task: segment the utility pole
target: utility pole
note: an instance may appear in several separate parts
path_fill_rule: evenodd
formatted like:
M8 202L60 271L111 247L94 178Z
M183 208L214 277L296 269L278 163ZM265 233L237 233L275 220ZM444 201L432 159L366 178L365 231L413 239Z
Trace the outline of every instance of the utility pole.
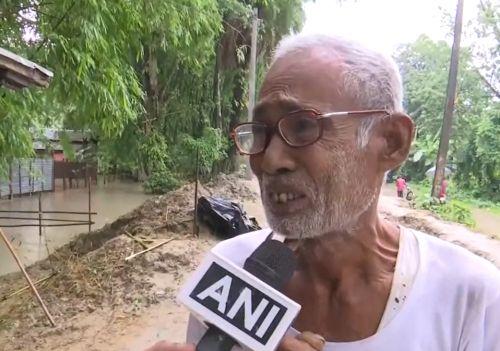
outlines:
M459 59L459 53L461 37L464 0L458 0L456 14L454 30L454 39L453 43L450 63L446 102L444 111L440 142L438 151L431 195L434 197L438 197L445 170L451 132L457 82L457 78Z
M247 119L249 122L252 118L253 111L255 103L256 69L257 43L258 27L259 23L258 14L257 8L254 8L253 11L252 23L251 42L250 63L249 70L249 91L248 112Z

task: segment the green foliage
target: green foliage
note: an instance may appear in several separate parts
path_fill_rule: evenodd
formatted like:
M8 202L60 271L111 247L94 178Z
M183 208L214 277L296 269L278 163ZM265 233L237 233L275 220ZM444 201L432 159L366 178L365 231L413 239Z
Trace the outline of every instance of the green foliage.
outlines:
M180 185L179 180L171 173L167 171L163 172L158 171L154 171L144 183L143 187L146 193L155 194L163 194L176 188Z
M8 171L8 166L13 158L21 158L27 156L33 156L34 154L32 147L32 137L29 131L31 125L27 117L20 116L20 112L24 104L28 104L20 96L16 96L13 92L8 91L6 92L0 92L0 156L0 179L5 178Z
M100 138L96 155L95 154L99 172L102 174L121 173L128 173L136 177L137 175L139 167L138 160L140 160L140 155L139 151L140 143L137 141L141 138L137 133L135 123L128 123L125 127L123 131L119 136L112 138Z
M433 199L434 200L417 203L417 207L429 210L437 215L442 219L460 223L464 224L472 228L475 226L475 222L472 216L470 209L463 205L459 202L455 200L451 200L443 204L440 203Z
M472 26L466 29L466 34L473 38L472 48L475 59L476 66L481 72L483 77L483 81L487 81L496 93L497 98L500 98L500 60L498 59L500 56L500 7L494 0L480 0L478 7L478 15L477 22Z
M472 66L472 58L470 49L463 48L461 52L457 94L453 124L453 130L448 157L449 166L455 170L454 177L457 185L465 189L475 190L475 195L493 197L497 202L500 197L500 125L499 115L500 104L493 96L490 88L483 82L476 68ZM401 172L409 175L416 180L423 180L428 169L434 165L438 148L448 76L449 61L451 49L445 42L435 42L425 36L421 36L413 43L401 47L396 58L400 66L405 90L405 107L416 123L417 135L409 158Z
M223 136L220 130L208 127L204 129L202 137L195 139L189 135L185 135L178 148L180 163L180 171L189 176L195 175L196 169L196 159L198 156L199 168L199 172L200 176L205 177L211 174L216 163L227 157L227 152L229 144L227 137Z
M416 197L415 200L415 204L417 208L429 210L442 219L464 224L474 229L475 224L470 207L465 204L462 200L465 196L457 186L452 182L448 183L447 197L448 199L446 203L439 203L439 201L430 197L431 184L429 178L421 182L411 184L411 187Z
M98 142L95 158L101 173L125 172L148 181L147 189L167 189L176 175L193 176L195 149L199 149L202 176L208 176L228 155L227 136L231 127L246 113L246 93L252 11L255 6L262 21L259 34L259 66L265 66L272 50L282 36L300 29L304 19L301 0L181 0L65 1L0 0L0 46L30 59L54 71L54 79L48 89L0 93L0 173L5 172L9 159L31 157L33 133L49 127L85 130Z
M76 154L67 133L62 132L64 133L61 133L61 137L60 143L63 149L66 158L71 161L75 161L76 159Z
M152 172L164 172L171 166L170 162L168 146L164 136L156 132L154 132L144 139L139 149L140 153L143 158L141 161L144 167L148 167L148 170Z

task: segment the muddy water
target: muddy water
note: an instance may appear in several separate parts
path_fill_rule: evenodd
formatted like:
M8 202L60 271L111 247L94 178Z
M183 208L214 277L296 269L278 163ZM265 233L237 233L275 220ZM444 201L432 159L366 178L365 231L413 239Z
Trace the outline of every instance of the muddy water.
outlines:
M473 217L476 223L476 229L482 232L490 235L500 240L500 215L495 214L485 209L473 209L472 212Z
M25 265L29 265L47 256L47 251L52 252L57 248L65 244L80 233L88 231L88 225L81 226L61 227L52 227L44 228L40 238L37 227L3 228ZM92 227L93 230L100 228L105 224L109 223L143 203L149 196L144 194L139 184L130 182L116 182L92 187L91 202L92 211L99 213L92 218L95 223ZM85 212L88 208L88 188L64 190L60 189L54 192L42 194L42 209L48 211L57 210ZM0 210L38 210L38 196L17 198L11 200L0 200ZM0 241L0 275L19 270L13 260L4 243ZM88 216L82 216L54 214L45 215L46 218L73 219L88 220ZM0 219L0 224L38 223L37 221L15 220ZM1 213L0 216L36 217L36 214L11 214Z

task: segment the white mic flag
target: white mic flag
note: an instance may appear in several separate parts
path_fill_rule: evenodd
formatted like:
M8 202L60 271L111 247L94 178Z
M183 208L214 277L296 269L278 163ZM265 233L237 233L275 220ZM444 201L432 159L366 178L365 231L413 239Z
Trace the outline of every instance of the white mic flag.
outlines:
M214 325L242 345L256 351L274 351L299 312L301 307L286 296L260 280L242 268L225 259L211 250L201 264L182 288L178 296L178 300L190 309L197 318L204 323Z

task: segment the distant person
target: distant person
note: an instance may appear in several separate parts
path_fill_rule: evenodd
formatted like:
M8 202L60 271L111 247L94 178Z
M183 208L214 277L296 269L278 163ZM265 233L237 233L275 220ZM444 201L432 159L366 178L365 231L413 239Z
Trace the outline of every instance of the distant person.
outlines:
M408 185L407 187L406 200L411 201L414 199L414 194L410 187Z
M402 198L404 197L404 191L407 187L406 181L404 177L400 176L399 175L397 179L396 180L397 197Z
M448 182L447 182L446 178L442 178L444 179L442 180L439 194L439 199L440 203L446 203L446 194Z

